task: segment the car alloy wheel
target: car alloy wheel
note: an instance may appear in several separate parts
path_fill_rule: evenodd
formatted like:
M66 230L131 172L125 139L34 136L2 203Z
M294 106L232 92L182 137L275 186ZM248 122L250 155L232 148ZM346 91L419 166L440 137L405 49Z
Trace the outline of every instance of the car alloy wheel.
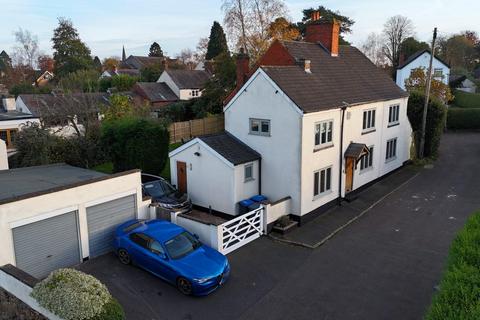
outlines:
M186 279L182 277L180 277L177 281L177 287L180 292L185 295L191 295L192 293L192 287L190 282Z
M121 263L127 265L131 263L131 259L129 253L124 249L119 249L118 252L118 257Z

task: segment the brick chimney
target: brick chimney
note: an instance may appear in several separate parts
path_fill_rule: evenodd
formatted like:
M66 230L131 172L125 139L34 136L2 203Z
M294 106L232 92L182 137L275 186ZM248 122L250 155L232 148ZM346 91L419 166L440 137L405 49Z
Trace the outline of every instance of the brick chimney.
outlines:
M242 49L241 47L240 52L237 56L236 61L236 90L238 90L243 86L247 79L249 72L249 58L248 54L245 53L243 47Z
M339 42L340 24L336 19L332 22L322 21L319 11L314 11L311 16L311 19L309 23L306 28L305 41L315 43L321 43L334 57L338 56L339 50Z

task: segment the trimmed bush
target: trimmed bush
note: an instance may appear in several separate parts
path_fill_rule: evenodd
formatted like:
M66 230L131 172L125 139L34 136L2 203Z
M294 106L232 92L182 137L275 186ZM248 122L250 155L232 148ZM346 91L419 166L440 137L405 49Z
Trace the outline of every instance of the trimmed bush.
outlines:
M480 129L480 108L477 109L473 108L468 109L464 108L449 108L448 112L447 121L447 128L455 130L466 129Z
M465 92L459 90L455 90L454 95L455 97L453 101L453 104L459 107L464 108L480 108L480 94L471 93Z
M164 124L158 121L134 118L123 118L118 120L106 121L102 127L102 140L113 164L114 173L132 169L140 169L145 172L159 175L167 162L169 143L169 133Z
M38 302L41 306L66 320L73 320L90 319L105 312L105 307L112 299L108 289L98 280L94 277L73 269L59 269L54 271L45 279L37 284L33 289L31 294Z
M428 106L425 139L424 157L436 158L438 155L438 149L445 124L446 110L446 106L437 99L430 99ZM410 93L407 113L414 133L416 146L420 145L423 112L424 106L425 96L422 92L414 91Z
M480 319L480 212L469 218L464 229L460 232L452 243L447 264L447 268L440 284L440 291L435 295L425 318L427 320L475 320Z
M116 299L112 297L104 306L103 311L99 314L88 320L121 320L125 319L125 315L123 309Z

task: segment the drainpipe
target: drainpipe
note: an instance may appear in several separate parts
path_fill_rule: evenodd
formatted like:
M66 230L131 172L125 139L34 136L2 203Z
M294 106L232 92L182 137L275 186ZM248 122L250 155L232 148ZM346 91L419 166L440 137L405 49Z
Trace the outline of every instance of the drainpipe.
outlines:
M261 157L258 161L259 168L258 172L259 170L258 178L259 182L258 183L258 194L261 195L262 193L262 187L261 189L262 185L261 183L262 181L262 172L261 167L262 169L261 162L262 164L262 160Z
M343 143L344 129L345 111L348 107L348 103L344 102L343 101L343 105L341 108L341 114L342 112L341 119L340 138L339 169L339 186L338 190L339 194L338 201L338 205L341 206L342 198L342 179L343 159Z

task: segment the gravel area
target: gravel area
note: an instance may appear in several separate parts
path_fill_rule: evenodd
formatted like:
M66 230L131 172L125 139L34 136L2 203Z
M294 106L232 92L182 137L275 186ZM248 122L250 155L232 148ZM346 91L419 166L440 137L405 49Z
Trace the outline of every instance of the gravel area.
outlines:
M35 311L28 306L20 300L6 291L0 287L0 320L48 320L46 318Z

